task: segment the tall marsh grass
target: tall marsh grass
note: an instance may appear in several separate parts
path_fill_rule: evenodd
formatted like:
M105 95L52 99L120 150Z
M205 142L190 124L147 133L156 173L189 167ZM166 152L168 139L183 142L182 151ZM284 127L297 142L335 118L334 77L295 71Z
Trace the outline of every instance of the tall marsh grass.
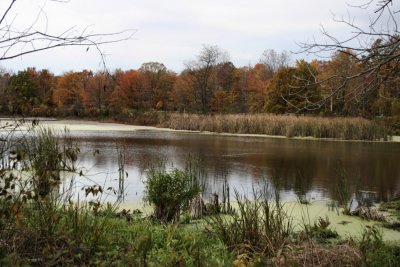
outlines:
M257 134L282 136L291 137L304 137L329 138L347 140L386 140L391 135L389 130L373 121L361 118L330 118L303 116L263 114L229 115L209 115L183 114L173 113L159 126L180 130L206 131L220 133Z
M230 214L226 215L219 214L208 218L208 231L218 237L230 248L239 253L249 253L262 254L268 257L274 257L280 254L285 248L294 230L292 217L283 209L283 204L279 202L279 198L275 196L277 201L273 203L272 199L267 187L262 190L257 190L253 189L253 200L249 200L246 196L241 196L235 189L235 200L237 203L237 209ZM274 194L280 194L275 191Z

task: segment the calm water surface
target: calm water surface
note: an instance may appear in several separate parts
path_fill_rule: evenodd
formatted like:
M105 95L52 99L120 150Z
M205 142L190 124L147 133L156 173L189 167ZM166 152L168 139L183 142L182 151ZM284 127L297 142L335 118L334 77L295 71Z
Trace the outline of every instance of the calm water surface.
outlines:
M104 186L118 187L118 166L116 142L123 143L125 148L125 168L128 174L125 184L127 194L124 200L134 202L142 200L144 190L143 181L146 177L146 171L150 165L165 161L167 168L177 167L182 169L190 157L198 159L201 163L201 169L207 174L206 193L222 191L222 182L226 178L231 188L235 188L244 193L250 193L253 186L257 187L265 182L279 190L283 199L295 199L306 196L311 199L338 199L337 194L339 175L338 166L342 166L347 174L348 185L352 193L359 189L377 192L378 200L387 200L400 196L400 143L345 142L284 139L253 137L242 137L154 131L133 131L129 132L113 131L96 132L90 131L72 131L71 134L81 149L80 164L88 170L88 178ZM93 155L97 149L101 153Z

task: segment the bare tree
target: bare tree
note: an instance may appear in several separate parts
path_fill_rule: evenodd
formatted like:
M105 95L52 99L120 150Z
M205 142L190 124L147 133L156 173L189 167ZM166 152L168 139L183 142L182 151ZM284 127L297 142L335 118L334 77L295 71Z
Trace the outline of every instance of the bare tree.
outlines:
M356 80L361 80L364 82L353 83L352 87L352 97L354 101L362 101L365 95L374 92L389 82L394 83L400 80L400 38L398 25L400 13L400 5L399 1L387 0L365 0L362 4L354 5L349 5L348 17L334 18L337 23L345 24L351 33L345 38L340 38L322 28L323 39L320 41L315 40L312 42L301 43L299 53L306 53L318 56L324 58L340 53L344 53L353 58L353 60L359 67L357 73L349 73L345 75L341 72L335 75L321 79L316 77L315 82L321 84L330 83L334 80L340 81L335 85L334 89L324 96L322 100L314 104L312 108L315 109L321 108L326 102L333 98L340 98L347 94L343 92L347 87L350 82ZM357 22L356 18L351 15L351 11L356 11L369 18L369 23L365 24ZM301 109L305 107L297 107Z
M277 52L273 49L268 49L263 52L262 57L259 62L263 64L266 68L268 79L272 78L273 74L277 72L280 68L284 67L288 67L290 63L290 53L287 51L283 51L280 53Z
M93 46L99 53L101 57L101 61L104 66L104 55L100 47L100 45L118 42L130 39L136 31L131 29L117 32L107 33L91 33L89 27L81 29L74 26L64 29L59 32L49 32L47 26L40 27L38 24L39 19L44 17L47 21L47 17L43 5L39 10L34 20L25 22L25 26L16 25L15 19L12 15L12 11L17 8L16 4L18 0L9 0L8 3L1 3L0 8L5 7L5 10L0 11L0 62L29 54L56 48L58 47L77 46L82 46L88 49ZM62 4L66 4L69 0L49 0Z
M222 50L217 46L212 46L204 45L196 61L193 61L186 64L187 69L195 73L193 85L196 93L196 98L199 98L201 103L201 109L203 113L207 113L209 110L209 102L212 95L213 88L212 87L211 80L212 76L215 72L216 68L223 63L229 61L229 57L228 53Z

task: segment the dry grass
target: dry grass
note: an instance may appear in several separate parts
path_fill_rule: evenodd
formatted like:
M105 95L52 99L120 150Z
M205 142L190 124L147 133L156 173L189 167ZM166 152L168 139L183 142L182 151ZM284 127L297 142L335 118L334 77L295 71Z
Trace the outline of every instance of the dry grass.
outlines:
M350 212L350 215L357 216L358 216L366 220L370 220L386 222L387 220L387 218L385 216L378 208L374 207L360 207L354 210L355 211Z
M362 255L361 251L357 248L348 244L338 245L331 248L323 247L323 246L311 243L307 243L299 247L294 248L292 252L287 254L285 258L274 259L274 263L278 266L347 266L362 266Z
M186 114L173 113L159 126L180 130L206 131L220 133L257 134L282 136L291 137L303 137L330 138L346 140L386 140L390 134L388 130L374 122L363 118L330 118L303 116L262 114L234 115L208 115Z

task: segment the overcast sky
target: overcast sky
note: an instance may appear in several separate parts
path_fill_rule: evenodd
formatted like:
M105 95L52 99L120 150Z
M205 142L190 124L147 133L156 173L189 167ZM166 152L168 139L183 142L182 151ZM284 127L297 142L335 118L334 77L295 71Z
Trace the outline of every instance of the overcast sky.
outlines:
M83 29L88 26L91 32L114 32L127 29L137 30L131 40L103 46L102 50L106 53L107 67L112 70L118 68L125 69L138 69L143 62L155 61L163 63L171 70L178 72L183 70L186 62L196 58L203 45L216 45L229 53L231 60L237 67L256 64L265 49L275 49L278 53L284 50L295 51L299 50L295 42L303 42L320 37L321 25L331 32L337 34L344 34L346 27L333 21L333 16L340 17L347 14L349 8L344 0L232 0L77 0L70 0L67 4L41 0L18 0L8 20L13 22L14 27L21 29L30 25L42 7L46 15L41 15L35 27L42 30L46 28L49 33L60 33L73 26ZM74 48L68 47L20 57L16 59L1 62L3 68L16 71L33 66L39 69L46 68L58 74L68 70L101 69L99 55L92 49L86 52L86 47ZM352 16L361 23L368 22L368 17L358 16L352 11ZM0 9L2 14L11 0L1 0ZM305 55L296 55L292 57L311 59ZM352 2L366 2L359 0L352 0Z

